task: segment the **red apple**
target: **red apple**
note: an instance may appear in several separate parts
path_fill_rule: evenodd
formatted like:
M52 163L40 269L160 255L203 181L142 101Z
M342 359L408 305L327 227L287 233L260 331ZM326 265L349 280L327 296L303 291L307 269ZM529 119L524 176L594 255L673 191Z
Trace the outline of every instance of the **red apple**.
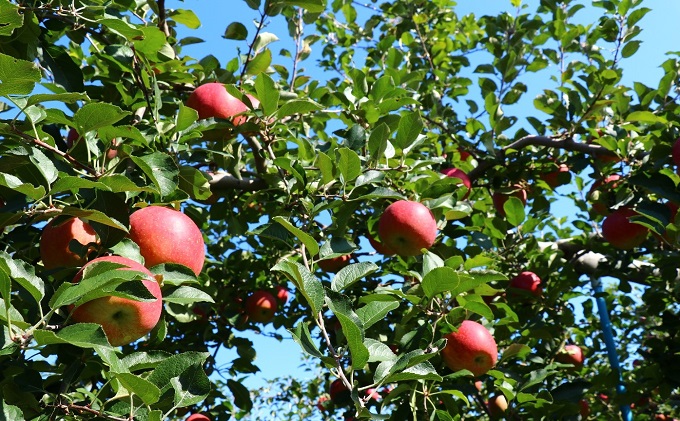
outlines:
M680 138L677 138L672 147L672 159L673 161L676 166L680 166Z
M502 418L508 408L508 404L507 400L503 394L498 394L491 397L487 403L487 407L490 415L492 419L497 419Z
M544 181L553 189L559 186L569 183L571 177L570 172L569 166L563 163L559 164L557 169L553 171L546 173L541 174L540 178Z
M460 160L465 161L467 161L468 158L472 156L472 154L460 147L456 149L457 150L460 156Z
M623 207L616 210L606 217L602 224L602 234L605 240L612 246L621 249L628 250L636 247L642 244L648 236L649 230L647 227L631 222L630 218L639 214L636 211L627 207Z
M474 321L465 320L456 332L452 332L445 336L447 340L447 344L441 352L442 357L445 363L451 370L456 371L466 369L472 372L476 376L481 376L491 369L497 363L498 351L496 343L490 332L482 325Z
M523 205L526 205L527 199L528 198L526 190L522 186L518 185L513 185L514 190L511 192L493 192L492 197L493 205L497 212L501 217L505 217L506 215L504 208L505 202L512 196L517 197L521 201Z
M221 83L214 82L204 84L196 88L189 97L186 104L197 111L200 119L214 118L229 119L233 118L232 123L236 126L243 124L247 117L239 115L249 110L248 106L239 99L231 95ZM254 108L259 106L259 102L253 96L248 96Z
M72 239L84 246L93 243L100 244L95 231L90 225L79 218L71 217L66 219L56 218L51 220L43 229L39 243L40 254L43 264L46 269L51 269L59 267L73 267L83 265L87 260L87 256L82 256L70 250L69 245Z
M532 272L528 271L524 271L510 280L509 287L509 291L511 292L513 289L526 291L536 297L541 297L542 293L542 282L539 276ZM509 297L519 295L510 293Z
M329 410L329 402L330 398L328 396L324 395L319 398L319 399L316 405L316 406L319 410L324 412Z
M329 391L330 397L332 402L337 405L348 405L351 401L351 391L344 384L341 379L336 379L331 383Z
M191 218L179 211L159 206L149 206L133 213L130 218L130 226L129 237L140 247L140 253L144 257L146 266L151 267L164 263L175 263L189 267L197 276L201 271L205 257L205 246L202 233Z
M422 254L421 249L428 249L434 244L437 234L437 223L430 209L418 202L404 200L400 200L389 205L380 217L378 229L379 236L385 246L401 256L414 256Z
M617 174L613 174L595 182L591 187L586 197L592 204L592 209L594 213L602 216L609 214L609 208L613 193L612 191L621 184L621 176Z
M476 380L474 383L475 388L479 391L481 392L481 391L483 387L483 382L480 380Z
M590 407L588 401L584 399L582 399L578 402L579 406L579 411L582 418L585 419L590 415Z
M274 287L276 298L281 305L282 306L286 304L289 298L289 292L285 287L278 285Z
M379 401L381 397L381 396L377 391L375 388L370 388L366 390L366 397L370 399L368 400L372 400Z
M117 156L118 152L118 143L116 139L113 139L108 149L107 150L106 155L107 159L111 160L113 159Z
M68 149L71 149L74 145L80 139L80 135L79 134L75 128L70 128L66 138L66 142Z
M375 238L369 234L367 237L371 246L375 249L375 251L382 254L386 256L391 256L395 254L391 249Z
M319 267L326 272L330 272L335 273L339 271L350 263L351 255L345 255L327 259L321 260L317 262Z
M571 364L578 368L582 368L584 359L582 349L577 345L565 345L555 356L555 361L560 363L567 364Z
M82 279L83 271L90 265L96 262L112 262L127 266L130 269L120 268L115 270L133 270L145 273L149 277L142 280L143 284L157 300L151 301L137 301L127 298L112 296L96 298L72 309L71 319L78 323L96 323L101 325L111 345L116 346L128 344L148 334L156 325L160 318L163 306L160 287L153 275L146 267L128 258L117 256L104 256L93 260L86 264L75 276L73 282L77 283Z
M459 169L455 168L448 168L441 171L441 173L448 177L455 178L459 179L467 190L464 196L463 195L463 200L469 196L471 188L471 182L467 174L463 171Z
M272 320L277 309L278 304L273 294L263 290L255 292L246 299L245 308L246 313L250 320L257 322L266 323Z
M211 421L211 419L207 416L203 414L197 413L196 413L189 416L186 421Z

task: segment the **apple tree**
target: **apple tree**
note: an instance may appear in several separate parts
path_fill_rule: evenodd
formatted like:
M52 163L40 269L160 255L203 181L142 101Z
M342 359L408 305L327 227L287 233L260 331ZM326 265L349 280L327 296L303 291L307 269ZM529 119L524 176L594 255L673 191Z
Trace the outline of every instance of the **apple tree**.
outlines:
M227 15L224 37L240 48L198 58L183 52L203 40L191 34L201 23L189 0L170 8L164 0L0 0L0 205L1 419L178 420L201 413L204 419L478 419L599 418L669 419L680 414L678 243L680 139L680 62L675 52L660 64L664 76L651 86L637 80L629 64L641 46L640 35L651 6L640 0L509 2L514 12L488 16L461 13L453 0L233 0L257 18ZM249 391L240 381L259 372L247 331L260 332L270 324L293 338L305 353L313 379L277 378L271 390ZM215 356L222 349L236 349L238 357L226 363ZM287 31L271 33L272 22L285 22Z

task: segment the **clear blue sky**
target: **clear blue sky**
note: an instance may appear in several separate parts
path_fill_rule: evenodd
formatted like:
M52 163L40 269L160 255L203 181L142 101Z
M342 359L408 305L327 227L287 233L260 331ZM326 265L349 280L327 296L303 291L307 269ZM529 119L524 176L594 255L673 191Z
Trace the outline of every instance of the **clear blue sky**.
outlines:
M198 58L211 54L218 58L222 65L236 56L237 45L245 52L248 46L243 42L238 43L221 38L229 22L238 21L245 24L252 35L254 31L253 20L258 18L257 13L246 6L242 0L197 0L189 1L169 0L166 7L182 9L192 8L201 20L202 27L195 31L190 31L180 28L181 36L199 36L207 42L186 47L182 53ZM680 1L653 2L648 0L643 5L653 9L639 24L644 30L639 38L644 42L638 52L632 59L625 60L621 66L628 69L624 77L624 84L630 84L634 79L655 87L663 73L659 66L665 59L665 52L680 50L679 37L677 31L677 21L680 16ZM291 375L299 375L297 368L301 360L299 346L289 339L279 342L272 338L249 334L244 334L253 341L257 354L256 364L263 370L245 382L246 386L252 388L267 384L266 379ZM459 0L458 14L473 13L478 16L497 14L502 11L514 12L509 0ZM290 66L290 59L277 59L276 54L280 48L293 49L291 40L287 39L287 31L284 20L281 16L270 19L270 26L264 30L276 34L282 40L271 45L277 63ZM224 351L219 354L222 363L227 362L236 357L235 351ZM307 61L304 65L308 73L314 76L313 61ZM555 211L570 212L568 207L556 206ZM532 6L531 11L538 0L524 1ZM539 91L543 86L531 86ZM288 332L278 332L289 338ZM581 1L589 7L590 1ZM583 19L588 19L589 15L584 14ZM265 331L271 331L272 327L267 327ZM532 100L531 92L527 97ZM318 44L313 48L320 49Z

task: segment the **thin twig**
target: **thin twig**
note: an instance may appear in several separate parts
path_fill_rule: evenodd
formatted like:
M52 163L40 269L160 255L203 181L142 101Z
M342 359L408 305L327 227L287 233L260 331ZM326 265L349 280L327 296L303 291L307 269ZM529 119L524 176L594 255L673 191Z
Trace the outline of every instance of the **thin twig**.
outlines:
M258 139L255 136L247 135L242 136L245 138L252 152L255 163L255 169L259 175L266 174L267 168L266 160L263 154L264 149Z
M262 29L264 28L265 24L265 20L268 15L267 11L268 10L264 9L260 14L260 20L257 27L253 41L249 44L249 48L246 57L246 59L243 65L240 77L239 78L239 83L245 78L247 68L252 59L253 50L256 42Z
M426 59L428 62L433 76L435 81L439 81L439 77L435 74L435 68L429 52L425 43L425 41L421 33L418 23L414 20L416 31L418 35L419 41L424 52Z
M158 27L168 38L170 35L169 27L168 27L166 14L165 7L165 0L157 0L157 5L159 10L158 17Z
M301 49L301 45L300 45L302 41L301 37L303 32L303 12L301 8L298 11L298 20L296 24L295 39L295 57L294 57L292 73L290 87L290 91L294 93L294 87L295 81L297 77L298 64L300 60Z
M48 408L53 408L61 410L65 414L69 414L73 411L89 413L109 420L116 421L129 421L129 418L125 417L125 418L107 414L103 412L94 409L87 406L78 405L74 404L57 404L55 405L47 405Z

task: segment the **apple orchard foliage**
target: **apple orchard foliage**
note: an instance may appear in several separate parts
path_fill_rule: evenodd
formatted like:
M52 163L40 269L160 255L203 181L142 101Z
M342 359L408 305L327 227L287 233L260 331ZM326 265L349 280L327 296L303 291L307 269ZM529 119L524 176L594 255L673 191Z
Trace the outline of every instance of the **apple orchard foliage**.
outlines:
M619 405L634 404L635 419L679 415L680 338L677 228L670 203L680 203L679 177L670 155L680 133L680 64L676 52L660 63L665 75L655 84L621 83L636 52L648 8L662 5L634 0L537 2L497 16L460 15L451 0L396 0L385 2L334 0L243 0L260 19L225 14L225 37L239 42L239 50L219 49L219 56L189 57L182 48L201 41L189 35L200 23L187 0L182 9L168 10L164 1L98 0L0 1L0 95L4 104L0 124L0 223L3 227L0 266L0 419L76 419L141 420L182 419L196 411L221 421L232 418L287 419L473 419L489 417L485 401L501 393L507 400L506 416L512 419L577 418L585 401L594 419L617 419ZM68 305L93 299L97 294L71 281L78 268L46 268L40 260L39 243L43 225L58 215L78 216L93 225L100 242L84 246L71 242L71 250L89 259L112 253L141 261L138 247L127 237L130 214L147 203L180 209L200 227L207 245L206 261L199 275L181 265L163 264L150 269L161 278L164 309L160 322L146 339L112 348L98 325L71 323ZM244 301L257 290L275 293L277 285L290 288L292 299L278 308L271 325L288 329L316 367L314 380L278 379L274 397L264 390L251 395L239 380L258 372L253 346L242 332L264 328L244 315ZM439 229L435 244L422 256L402 257L375 253L366 240L377 236L379 216L389 204L403 199L421 202L433 212ZM442 361L443 338L467 319L482 323L493 335L500 353L496 367L477 379L466 371L452 372ZM236 127L229 120L202 118L185 103L196 85L223 82L230 94L253 106L247 94L260 101ZM593 299L584 301L582 315L569 300L592 297L590 277L609 276L605 296L611 313L628 391L616 394L617 376L608 363ZM600 236L604 214L625 205L636 210L634 222L651 230L642 243L628 250L617 249ZM105 293L143 300L138 279L122 279L119 270L102 273ZM504 293L511 279L526 270L541 277L542 295ZM565 344L580 345L586 354L582 367L573 368L554 360ZM337 379L352 389L350 402L327 402L328 386ZM349 265L335 274L321 271L318 261L353 254ZM556 218L552 210L559 195L576 209L570 221ZM453 166L467 173L472 192L441 172ZM236 349L239 357L218 365L215 356L220 347ZM621 182L605 184L585 200L592 184L617 173ZM270 34L267 22L287 20L289 33ZM69 146L65 137L72 128L81 137ZM573 176L552 176L564 163ZM290 49L276 45L275 38L290 39Z

